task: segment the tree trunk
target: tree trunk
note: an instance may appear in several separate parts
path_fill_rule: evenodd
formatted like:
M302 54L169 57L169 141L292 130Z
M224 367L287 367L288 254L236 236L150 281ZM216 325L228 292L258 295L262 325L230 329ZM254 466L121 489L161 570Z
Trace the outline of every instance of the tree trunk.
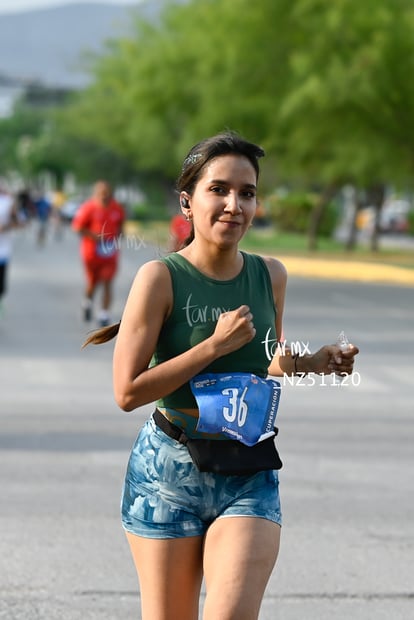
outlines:
M319 228L324 212L326 205L330 202L337 192L338 188L336 184L332 184L327 186L326 186L318 198L311 213L310 223L308 231L308 248L311 252L317 249L317 240Z
M371 235L370 244L370 248L372 252L377 252L379 249L380 220L382 209L384 203L386 190L384 184L378 184L371 187L369 192L371 204L375 207L375 217L373 229Z
M358 214L362 206L361 196L359 192L355 189L354 198L353 211L349 229L349 234L345 244L345 250L350 251L355 250L357 238L357 222Z

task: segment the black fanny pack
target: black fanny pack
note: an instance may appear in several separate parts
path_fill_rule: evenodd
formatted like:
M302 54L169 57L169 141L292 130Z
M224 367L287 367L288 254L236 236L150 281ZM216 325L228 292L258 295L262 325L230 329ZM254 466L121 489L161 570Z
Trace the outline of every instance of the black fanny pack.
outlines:
M266 439L250 447L236 440L192 439L187 437L183 430L169 421L157 408L152 416L156 425L170 437L186 446L194 463L200 472L211 472L224 475L250 475L260 471L281 469L282 463L275 445L274 436Z

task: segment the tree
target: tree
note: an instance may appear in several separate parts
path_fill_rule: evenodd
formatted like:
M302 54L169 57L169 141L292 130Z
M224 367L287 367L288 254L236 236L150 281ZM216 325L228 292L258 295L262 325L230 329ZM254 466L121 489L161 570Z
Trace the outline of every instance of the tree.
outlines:
M318 224L327 200L346 183L361 189L409 182L413 165L414 89L409 79L414 61L414 26L411 0L317 0L261 0L260 4L246 0L197 0L183 4L167 3L159 21L154 24L137 19L134 37L111 42L105 55L96 59L92 67L94 81L73 107L68 122L75 136L111 151L128 160L145 183L159 182L169 195L184 152L195 142L209 134L228 127L263 145L268 155L263 164L262 189L272 189L281 181L293 186L319 188L320 197L310 223L310 247L316 247Z
M269 75L275 74L273 19L276 5L267 1L265 14L248 0L200 0L182 5L169 5L156 25L137 20L135 38L113 41L105 56L97 60L93 70L95 80L73 109L71 122L80 135L97 140L128 156L136 169L158 173L161 180L172 182L186 149L206 135L228 128L234 129L259 142L267 141L269 117L275 114L275 99L278 88L278 79L269 80ZM279 74L285 71L283 63L277 63Z
M301 172L302 178L331 190L324 190L329 194L347 182L362 187L378 187L388 182L401 183L407 182L412 168L412 142L414 90L406 79L414 59L413 21L411 4L403 0L368 0L363 3L347 0L330 3L319 0L298 0L294 5L293 16L296 20L296 29L302 33L302 42L293 52L290 60L291 78L275 126L283 131L286 142L295 146L286 155L284 163L291 172ZM310 225L310 248L316 247L316 220L324 206L320 204ZM377 245L373 237L373 249Z

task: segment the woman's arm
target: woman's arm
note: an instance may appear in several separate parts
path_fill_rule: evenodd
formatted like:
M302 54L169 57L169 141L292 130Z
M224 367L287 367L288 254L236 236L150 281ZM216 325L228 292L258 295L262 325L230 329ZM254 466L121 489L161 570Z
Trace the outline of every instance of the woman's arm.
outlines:
M188 381L216 359L239 348L251 340L256 333L252 323L252 316L247 306L242 306L236 310L220 315L214 333L210 337L183 353L152 368L147 368L155 350L160 331L171 310L173 299L171 279L167 266L159 261L150 261L142 266L138 272L131 289L122 318L114 351L113 368L114 393L117 404L125 411L130 411L172 392Z
M281 343L284 339L283 330L283 316L287 282L287 271L283 264L277 259L266 257L263 258L268 268L272 284L273 297L276 311L276 320L275 327L277 340ZM268 369L268 374L272 376L281 376L285 373L280 364L281 354L281 348L277 346L275 355L272 360ZM293 367L293 359L292 361L292 369ZM287 365L285 361L284 367ZM287 374L293 374L292 372Z
M268 369L268 375L275 376L291 375L312 372L320 374L341 373L352 374L354 357L360 350L352 344L348 352L341 351L340 347L332 344L324 346L315 353L301 356L293 356L288 348L284 349L285 354L281 355L282 349L278 347ZM278 340L283 341L283 330L282 325L287 279L287 272L284 266L280 261L270 258L264 258L270 274L277 313L276 324L276 332Z

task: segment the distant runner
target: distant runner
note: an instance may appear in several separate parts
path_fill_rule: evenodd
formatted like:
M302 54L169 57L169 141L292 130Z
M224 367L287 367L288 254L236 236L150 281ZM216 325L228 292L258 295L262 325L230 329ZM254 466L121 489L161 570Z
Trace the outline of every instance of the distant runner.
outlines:
M93 317L93 300L97 286L102 285L103 291L101 306L97 318L100 326L107 326L110 320L109 311L112 301L112 282L117 272L119 253L120 237L125 219L125 212L122 206L113 198L111 186L105 181L99 181L95 184L92 197L82 204L75 215L72 224L72 229L81 236L80 252L85 271L86 279L85 297L82 303L83 319L89 322Z

